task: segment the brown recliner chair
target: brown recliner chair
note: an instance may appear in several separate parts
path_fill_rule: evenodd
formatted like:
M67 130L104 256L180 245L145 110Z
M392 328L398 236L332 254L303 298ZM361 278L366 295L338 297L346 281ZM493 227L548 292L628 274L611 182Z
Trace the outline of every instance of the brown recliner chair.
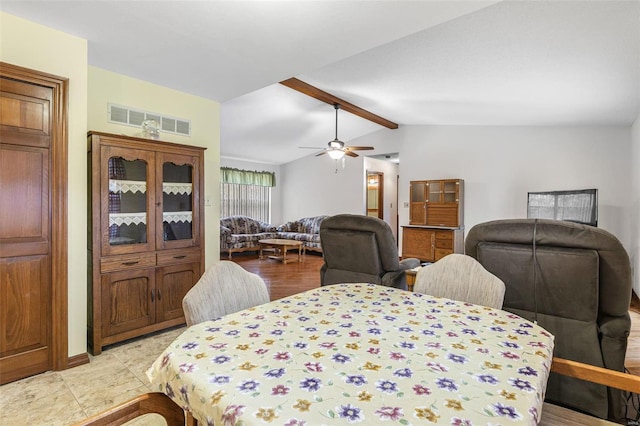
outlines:
M629 257L619 240L607 231L590 226L570 222L538 219L514 219L488 222L476 225L469 231L465 244L466 254L475 258L489 271L504 281L506 288L503 309L537 322L555 336L555 356L623 372L630 325L629 309L632 283ZM548 401L580 410L601 418L620 420L624 417L625 395L623 391L551 373L546 394Z
M372 283L407 290L405 270L420 266L420 260L412 258L399 261L397 244L389 225L385 222L377 218L359 215L345 214L339 214L325 219L320 226L320 238L325 262L320 271L322 286L331 284L361 282Z

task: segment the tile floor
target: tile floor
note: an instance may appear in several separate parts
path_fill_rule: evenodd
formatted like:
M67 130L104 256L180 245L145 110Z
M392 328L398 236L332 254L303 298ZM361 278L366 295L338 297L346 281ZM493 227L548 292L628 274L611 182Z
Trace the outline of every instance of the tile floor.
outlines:
M63 371L49 372L8 384L0 387L0 425L5 426L21 425L36 426L70 425L138 395L150 391L146 371L166 347L182 332L183 327L162 332L149 337L111 346L98 356L90 356L91 363ZM145 425L166 424L158 415L148 415L128 424L139 426Z

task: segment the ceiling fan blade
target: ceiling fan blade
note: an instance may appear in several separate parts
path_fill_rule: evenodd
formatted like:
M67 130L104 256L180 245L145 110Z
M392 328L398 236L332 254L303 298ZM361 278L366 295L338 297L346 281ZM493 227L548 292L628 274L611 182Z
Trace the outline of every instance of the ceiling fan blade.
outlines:
M322 150L324 151L320 152L314 156L320 156L326 154L327 151L326 150Z
M314 149L318 150L325 149L324 147L316 147L304 146L300 146L297 148L304 149Z
M374 148L375 147L367 146L346 146L345 148L352 151L355 150L373 150Z
M359 155L354 152L352 152L348 150L346 150L345 153L345 155L352 157L359 157L357 156Z

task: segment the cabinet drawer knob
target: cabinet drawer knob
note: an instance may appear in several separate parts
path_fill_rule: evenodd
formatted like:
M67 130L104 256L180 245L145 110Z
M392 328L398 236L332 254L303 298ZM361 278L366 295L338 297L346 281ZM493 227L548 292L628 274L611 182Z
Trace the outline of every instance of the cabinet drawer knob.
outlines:
M129 266L135 265L139 263L139 261L130 261L128 262L123 262L122 265Z
M155 292L152 288L151 293L151 302L153 303L155 300Z
M180 255L176 256L173 256L174 259L182 259L188 257L185 255Z

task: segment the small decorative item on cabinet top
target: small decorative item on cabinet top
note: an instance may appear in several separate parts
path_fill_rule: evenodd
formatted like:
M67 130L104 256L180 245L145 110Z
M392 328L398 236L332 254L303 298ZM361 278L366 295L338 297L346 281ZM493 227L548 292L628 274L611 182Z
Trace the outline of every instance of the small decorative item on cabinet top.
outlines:
M142 129L143 137L157 140L159 137L159 133L158 124L156 120L152 119L147 119L142 122Z

